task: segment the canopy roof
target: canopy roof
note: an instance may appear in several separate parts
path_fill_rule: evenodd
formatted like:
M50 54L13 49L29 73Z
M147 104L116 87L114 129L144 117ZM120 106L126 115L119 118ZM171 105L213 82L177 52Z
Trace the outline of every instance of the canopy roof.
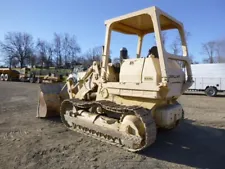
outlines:
M110 25L112 26L112 30L126 34L145 34L154 32L153 25L151 18L154 14L156 14L160 16L160 20L161 30L164 30L178 28L183 25L182 24L182 23L176 20L176 19L154 6L124 15L108 20L104 21L106 25Z

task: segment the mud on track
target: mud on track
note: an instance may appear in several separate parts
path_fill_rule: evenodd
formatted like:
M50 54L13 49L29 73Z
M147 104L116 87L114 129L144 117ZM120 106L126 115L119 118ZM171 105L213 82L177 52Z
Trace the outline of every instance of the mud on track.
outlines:
M102 143L96 140L68 130L64 127L59 118L53 118L46 120L36 118L38 84L34 84L15 82L0 82L0 163L0 168L5 169L10 169L17 168L21 169L30 168L34 169L57 168L126 168L194 168L225 168L225 97L220 96L215 98L207 97L203 95L183 95L178 101L183 105L185 112L185 120L177 129L170 131L159 131L156 143L143 152L136 154L125 151L113 146Z

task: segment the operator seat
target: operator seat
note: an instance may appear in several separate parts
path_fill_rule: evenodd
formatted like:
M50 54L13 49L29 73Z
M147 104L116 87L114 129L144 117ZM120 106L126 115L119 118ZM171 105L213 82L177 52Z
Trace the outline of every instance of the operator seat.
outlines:
M146 57L153 56L155 58L159 58L158 53L158 51L157 46L153 46L153 47L149 49L148 56Z
M120 69L124 59L128 59L128 50L124 47L123 46L120 50L119 62L115 63L112 65L114 70L116 74L119 74L120 73Z

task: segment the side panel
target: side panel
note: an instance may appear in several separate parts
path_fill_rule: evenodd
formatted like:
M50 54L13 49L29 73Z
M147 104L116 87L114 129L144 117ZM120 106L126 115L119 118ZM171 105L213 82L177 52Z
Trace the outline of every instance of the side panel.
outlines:
M218 88L216 89L222 90L223 87L222 80L223 82L222 78L205 78L197 77L199 78L194 78L194 82L195 81L191 87L190 89L202 90L206 90L204 89L208 86L214 86Z
M204 89L208 86L214 86L219 88L220 86L220 78L203 78L203 89Z
M216 78L225 78L225 64L192 64L191 67L193 75L193 77L199 77Z
M184 79L185 81L185 74L178 64L177 63L177 62L172 60L168 60L168 69L167 71L169 79L169 85L168 83L169 89L169 93L168 91L167 97L180 96L183 85Z
M192 64L191 66L193 75L194 83L191 87L190 89L203 90L208 86L214 86L218 88L220 90L224 90L225 86L224 87L225 71L225 64L221 63L217 63L213 64Z
M107 98L108 93L111 94L123 96L126 96L134 98L134 97L145 98L153 98L155 99L160 98L159 91L161 90L155 85L151 85L148 83L125 83L111 82L107 82L109 83L102 84L102 88L99 92L102 96L102 97L106 96ZM106 88L107 90L107 91L105 90Z
M160 83L161 77L161 73L160 68L159 59L150 57L148 58L146 58L144 64L143 72L142 77L142 82L145 83L149 83L153 85L158 85L159 81Z
M206 88L203 88L203 78L195 78L196 82L195 83L195 89L199 90L203 90Z
M120 82L128 82L137 83L141 83L141 79L143 78L141 78L144 62L144 58L140 58L138 59L125 59L121 66L120 75Z
M225 78L221 78L221 90L225 90Z

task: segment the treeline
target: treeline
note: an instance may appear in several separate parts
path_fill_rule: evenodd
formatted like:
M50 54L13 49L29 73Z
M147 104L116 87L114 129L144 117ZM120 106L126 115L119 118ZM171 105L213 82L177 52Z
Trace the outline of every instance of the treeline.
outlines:
M22 32L8 32L5 36L3 41L0 41L0 48L3 60L7 66L12 67L19 67L21 68L26 66L35 67L43 67L47 68L53 66L59 68L73 68L77 64L82 64L87 67L95 60L100 60L102 52L102 46L97 46L81 54L81 48L76 39L76 35L71 35L67 33L62 34L58 33L54 33L53 37L51 42L39 38L35 40L31 34Z
M222 39L217 39L206 42L201 44L202 46L200 50L200 55L204 55L203 59L200 61L203 63L225 63L225 38L220 38ZM181 54L182 48L182 46L181 41L179 36L175 37L173 41L169 44L168 43L168 33L166 30L162 35L163 42L166 46L169 51L174 54ZM192 64L196 64L200 63L196 61L196 56L194 56L191 52L189 47L189 56ZM185 31L185 35L188 46L189 46L189 40L191 36L191 33L187 31Z
M213 40L202 44L202 53L206 55L207 56L203 59L203 63L225 63L225 39L222 39L218 40Z
M97 46L86 51L81 54L81 48L76 39L76 35L71 35L67 33L54 33L51 41L47 41L39 38L35 40L32 35L28 33L24 32L9 32L5 34L3 41L0 41L0 47L1 55L5 64L10 67L26 67L24 66L47 68L53 66L57 68L73 68L77 64L81 64L85 67L89 67L94 60L100 61L102 53L102 46ZM213 40L202 44L201 54L205 56L202 61L204 63L225 63L225 38L220 40ZM179 37L175 37L171 43L168 42L168 36L167 32L163 32L162 36L164 45L166 45L173 54L181 54L182 47L181 46L181 42ZM193 56L189 51L189 56L193 64L199 64L195 60L195 56ZM187 42L188 43L191 33L186 31L185 33ZM118 56L113 61L118 61Z

